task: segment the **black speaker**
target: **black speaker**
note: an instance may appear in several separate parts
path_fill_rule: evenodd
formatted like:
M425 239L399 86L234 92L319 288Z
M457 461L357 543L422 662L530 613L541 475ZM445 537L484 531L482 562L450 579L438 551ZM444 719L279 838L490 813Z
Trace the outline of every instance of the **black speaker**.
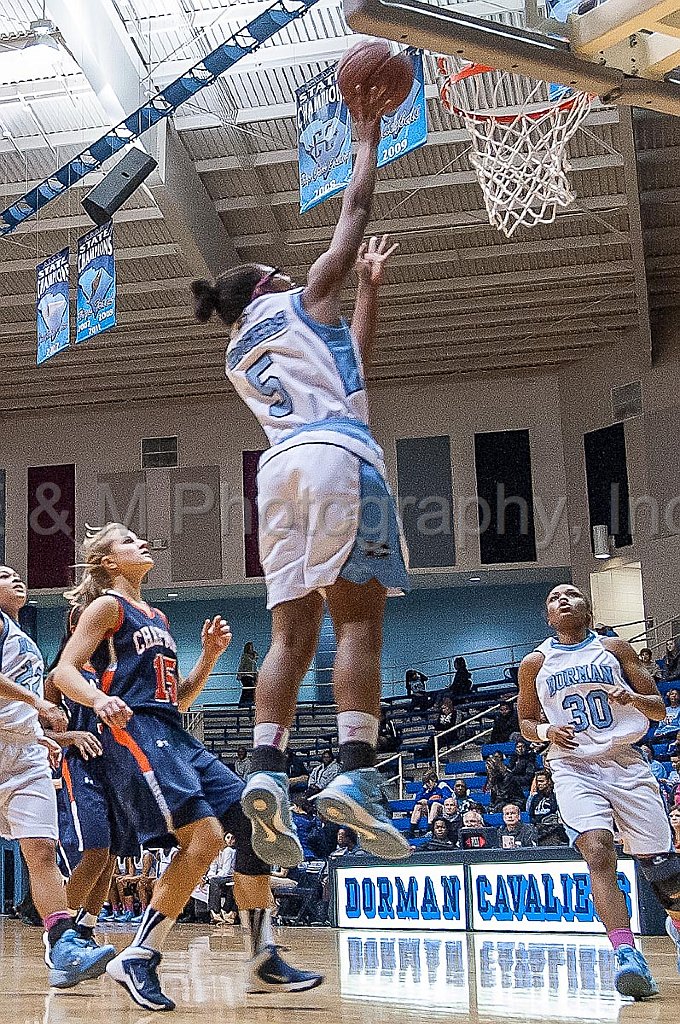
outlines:
M100 225L106 223L156 167L157 162L141 150L132 147L119 162L88 194L82 201L82 206L95 224Z

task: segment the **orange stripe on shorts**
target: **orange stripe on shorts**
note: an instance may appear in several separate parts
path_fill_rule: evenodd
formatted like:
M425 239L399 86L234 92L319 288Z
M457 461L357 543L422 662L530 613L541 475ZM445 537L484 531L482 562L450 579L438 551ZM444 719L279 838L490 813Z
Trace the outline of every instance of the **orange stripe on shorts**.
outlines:
M127 748L132 755L140 769L144 773L152 772L152 767L147 757L141 748L126 730L111 725L110 729L114 739L118 744Z
M68 794L70 803L74 803L72 780L69 768L65 757L62 762L62 775Z

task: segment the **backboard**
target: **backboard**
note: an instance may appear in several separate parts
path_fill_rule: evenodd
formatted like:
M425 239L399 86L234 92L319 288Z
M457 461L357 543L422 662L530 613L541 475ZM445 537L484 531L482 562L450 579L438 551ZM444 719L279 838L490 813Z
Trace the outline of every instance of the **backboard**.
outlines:
M599 95L604 101L680 115L680 0L344 0L346 21L356 31L447 54Z

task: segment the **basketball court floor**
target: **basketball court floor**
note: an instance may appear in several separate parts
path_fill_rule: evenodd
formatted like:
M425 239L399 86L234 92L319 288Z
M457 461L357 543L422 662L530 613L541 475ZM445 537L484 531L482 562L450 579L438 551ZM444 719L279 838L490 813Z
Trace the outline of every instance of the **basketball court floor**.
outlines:
M224 1013L237 1022L266 1022L284 1015L287 1019L325 1024L355 1021L397 1024L402 1021L443 1017L474 1022L520 1019L530 1024L591 1021L654 1022L666 1024L677 1021L680 980L669 940L655 936L641 941L660 987L660 997L640 1004L621 999L613 988L613 957L605 937L482 934L464 935L441 932L374 932L310 928L280 929L277 940L295 963L327 973L324 986L301 995L246 995L246 961L238 928L183 925L173 931L160 973L163 988L178 1004L171 1021L221 1020ZM111 1020L148 1021L155 1017L138 1009L108 977L65 991L47 990L40 929L0 918L0 1024L110 1024ZM105 936L119 948L129 941L130 931L109 931Z

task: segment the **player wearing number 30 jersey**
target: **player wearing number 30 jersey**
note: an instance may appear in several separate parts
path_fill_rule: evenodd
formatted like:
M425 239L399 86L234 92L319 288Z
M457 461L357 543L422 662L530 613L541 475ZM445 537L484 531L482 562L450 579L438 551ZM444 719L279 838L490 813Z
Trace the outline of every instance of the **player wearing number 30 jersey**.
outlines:
M658 988L641 953L635 947L629 908L618 885L614 827L618 830L627 852L635 856L668 914L668 932L679 947L675 921L680 921L680 859L674 852L667 814L656 780L635 744L647 733L650 720L661 721L666 713L664 703L651 676L646 672L632 646L617 638L600 637L592 631L591 604L576 587L569 584L554 587L547 599L547 616L558 637L545 640L520 666L518 710L523 737L533 742L550 742L547 758L552 772L559 809L573 842L589 865L594 906L606 928L617 957L616 987L621 994L638 999L658 994Z

